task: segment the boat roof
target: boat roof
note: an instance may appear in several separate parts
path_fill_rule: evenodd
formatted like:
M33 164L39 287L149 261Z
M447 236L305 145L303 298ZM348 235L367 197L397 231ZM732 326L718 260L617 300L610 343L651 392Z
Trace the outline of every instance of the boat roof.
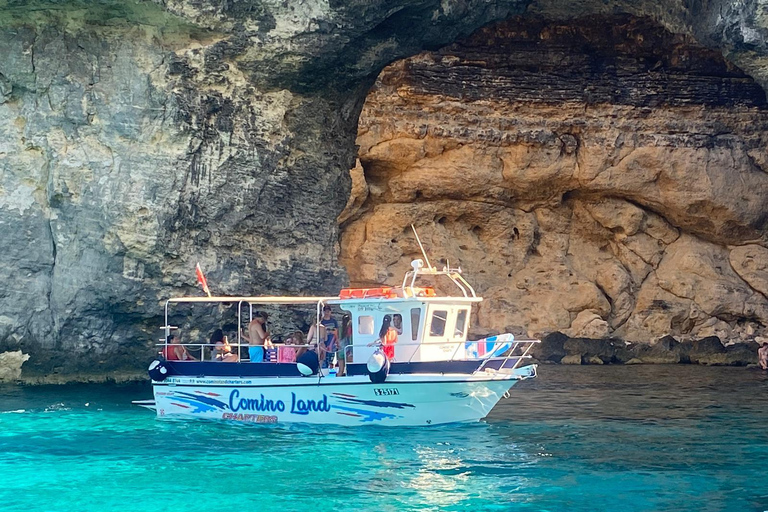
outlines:
M241 302L264 304L315 304L321 301L325 302L331 300L340 298L338 296L332 297L309 297L287 296L216 296L212 297L174 297L167 300L171 303L208 303Z
M484 299L480 297L391 297L346 298L342 299L338 296L312 297L284 296L220 296L206 297L176 297L168 299L168 303L223 303L244 302L254 304L316 304L320 302L337 305L350 303L355 304L375 303L408 302L416 301L434 303L455 303L480 302Z
M477 303L483 300L481 297L462 297L452 296L444 297L439 297L380 297L360 298L348 299L334 298L326 300L327 303L336 305L349 304L384 303L399 302L408 302L443 303Z

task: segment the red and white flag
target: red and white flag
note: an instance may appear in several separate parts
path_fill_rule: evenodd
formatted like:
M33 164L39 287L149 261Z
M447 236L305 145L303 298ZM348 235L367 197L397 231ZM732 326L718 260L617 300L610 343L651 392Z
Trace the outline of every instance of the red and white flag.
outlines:
M198 262L196 265L196 274L198 282L202 285L203 289L210 298L211 296L208 286L207 281Z

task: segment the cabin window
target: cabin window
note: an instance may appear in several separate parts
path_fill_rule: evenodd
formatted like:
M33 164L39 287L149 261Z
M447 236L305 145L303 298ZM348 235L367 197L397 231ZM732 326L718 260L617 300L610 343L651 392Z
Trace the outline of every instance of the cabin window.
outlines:
M421 308L413 308L410 310L411 328L412 340L417 340L419 331L420 320L421 312Z
M467 325L467 318L468 310L463 309L458 311L455 327L454 337L464 337Z
M446 323L448 312L443 310L435 310L432 315L432 319L430 329L430 336L444 336Z
M374 320L373 316L360 316L358 319L358 333L362 335L369 335L374 333Z

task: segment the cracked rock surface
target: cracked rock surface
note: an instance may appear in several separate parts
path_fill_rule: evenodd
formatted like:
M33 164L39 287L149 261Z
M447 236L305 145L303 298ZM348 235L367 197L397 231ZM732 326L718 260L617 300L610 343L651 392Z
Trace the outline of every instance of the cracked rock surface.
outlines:
M765 2L609 1L438 0L287 2L188 0L0 0L0 279L0 351L29 354L23 373L39 377L140 369L155 355L164 297L197 293L193 266L200 261L215 294L332 294L348 282L390 281L416 250L401 232L415 218L431 244L468 269L486 297L475 325L483 329L511 327L644 338L678 332L757 332L764 327L765 269L765 87L768 83ZM699 275L691 294L664 262L671 256ZM371 86L386 64L417 55L386 70L370 96L359 134L361 167L354 171L359 114ZM732 265L712 282L706 266ZM707 297L726 291L727 304L718 307ZM200 316L199 337L216 322Z
M392 59L418 52L426 45L442 45L524 5L513 0L498 6L481 2L284 2L128 1L0 1L0 277L5 285L0 292L0 352L21 350L31 356L23 371L33 376L92 374L145 367L156 353L165 297L199 293L193 268L199 261L215 294L332 295L347 282L346 272L338 263L338 217L350 194L349 170L354 164L357 119L366 93L379 70ZM187 342L203 342L211 329L220 325L220 310L197 316L196 331L188 331Z
M536 335L557 330L576 338L619 338L648 343L668 334L682 338L718 336L725 342L752 340L768 327L768 301L766 297L768 178L764 149L768 140L768 111L763 90L743 72L689 38L673 35L649 19L610 17L564 23L518 18L485 28L459 43L393 64L382 73L364 107L358 139L364 184L354 205L346 211L341 254L353 283L393 282L420 253L409 229L414 222L433 255L461 265L486 299L479 307L476 325L478 333L505 330Z

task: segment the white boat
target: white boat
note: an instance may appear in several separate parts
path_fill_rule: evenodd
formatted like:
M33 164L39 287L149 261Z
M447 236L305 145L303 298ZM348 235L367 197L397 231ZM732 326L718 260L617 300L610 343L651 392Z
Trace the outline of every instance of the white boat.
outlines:
M323 308L327 305L351 315L352 343L347 348L346 375L336 375L333 369L316 369L292 362L277 362L155 361L150 368L155 399L134 403L155 410L159 417L178 416L258 423L308 423L312 424L414 426L478 421L485 417L516 382L536 376L536 365L530 364L528 352L538 340L516 340L510 333L467 342L471 307L482 300L462 276L460 269L424 267L423 260L414 260L400 287L348 288L333 297L184 297L168 299L165 309L165 333L170 335L169 309L178 304L238 304L238 317L245 307L252 319L254 306L313 305L319 322ZM402 317L401 331L390 360L382 353L378 329L385 315ZM439 297L433 288L417 286L424 277L445 278L454 283L461 295ZM187 344L191 348L198 347L203 356L209 344Z

